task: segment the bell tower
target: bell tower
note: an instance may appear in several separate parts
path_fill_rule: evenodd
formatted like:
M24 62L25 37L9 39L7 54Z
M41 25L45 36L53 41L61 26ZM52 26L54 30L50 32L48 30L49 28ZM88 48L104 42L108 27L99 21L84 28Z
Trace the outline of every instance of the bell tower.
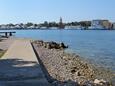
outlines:
M60 29L64 29L64 26L62 17L60 17L59 27Z

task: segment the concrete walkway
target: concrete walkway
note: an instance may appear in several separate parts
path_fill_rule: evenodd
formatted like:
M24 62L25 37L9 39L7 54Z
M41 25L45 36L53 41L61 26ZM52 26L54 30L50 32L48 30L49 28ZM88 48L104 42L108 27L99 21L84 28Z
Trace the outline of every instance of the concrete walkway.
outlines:
M35 54L31 45L30 40L20 39L19 40L15 40L14 42L2 58L1 60L0 58L0 86L49 86L49 84L45 77L44 76L44 75L40 67L39 63Z
M9 37L11 38L0 38L2 41L0 41L0 49L5 50L7 50L11 45L14 41L16 39L13 37Z

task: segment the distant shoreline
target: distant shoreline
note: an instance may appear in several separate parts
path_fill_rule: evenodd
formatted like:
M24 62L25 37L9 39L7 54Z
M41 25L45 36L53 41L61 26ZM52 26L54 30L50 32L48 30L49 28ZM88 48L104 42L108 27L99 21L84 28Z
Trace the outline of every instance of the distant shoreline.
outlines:
M44 29L37 29L33 28L31 29L0 29L0 31L3 30L107 30L112 31L110 30L115 30L115 29L46 29L48 28Z

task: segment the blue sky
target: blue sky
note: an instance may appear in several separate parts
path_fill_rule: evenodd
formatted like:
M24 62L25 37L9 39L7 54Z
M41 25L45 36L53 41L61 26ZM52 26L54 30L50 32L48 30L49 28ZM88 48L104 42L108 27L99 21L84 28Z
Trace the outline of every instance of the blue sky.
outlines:
M7 23L21 23L31 22L38 23L46 21L59 21L60 16L64 19L62 20L66 22L73 21L91 20L93 19L108 19L113 22L115 21L115 0L0 0L0 24Z

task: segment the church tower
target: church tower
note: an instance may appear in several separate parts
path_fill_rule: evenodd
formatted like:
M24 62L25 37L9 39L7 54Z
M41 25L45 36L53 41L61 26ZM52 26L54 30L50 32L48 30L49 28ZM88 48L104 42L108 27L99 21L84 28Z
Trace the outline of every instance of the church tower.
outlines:
M60 29L64 29L64 26L63 21L61 16L60 18L59 27Z

